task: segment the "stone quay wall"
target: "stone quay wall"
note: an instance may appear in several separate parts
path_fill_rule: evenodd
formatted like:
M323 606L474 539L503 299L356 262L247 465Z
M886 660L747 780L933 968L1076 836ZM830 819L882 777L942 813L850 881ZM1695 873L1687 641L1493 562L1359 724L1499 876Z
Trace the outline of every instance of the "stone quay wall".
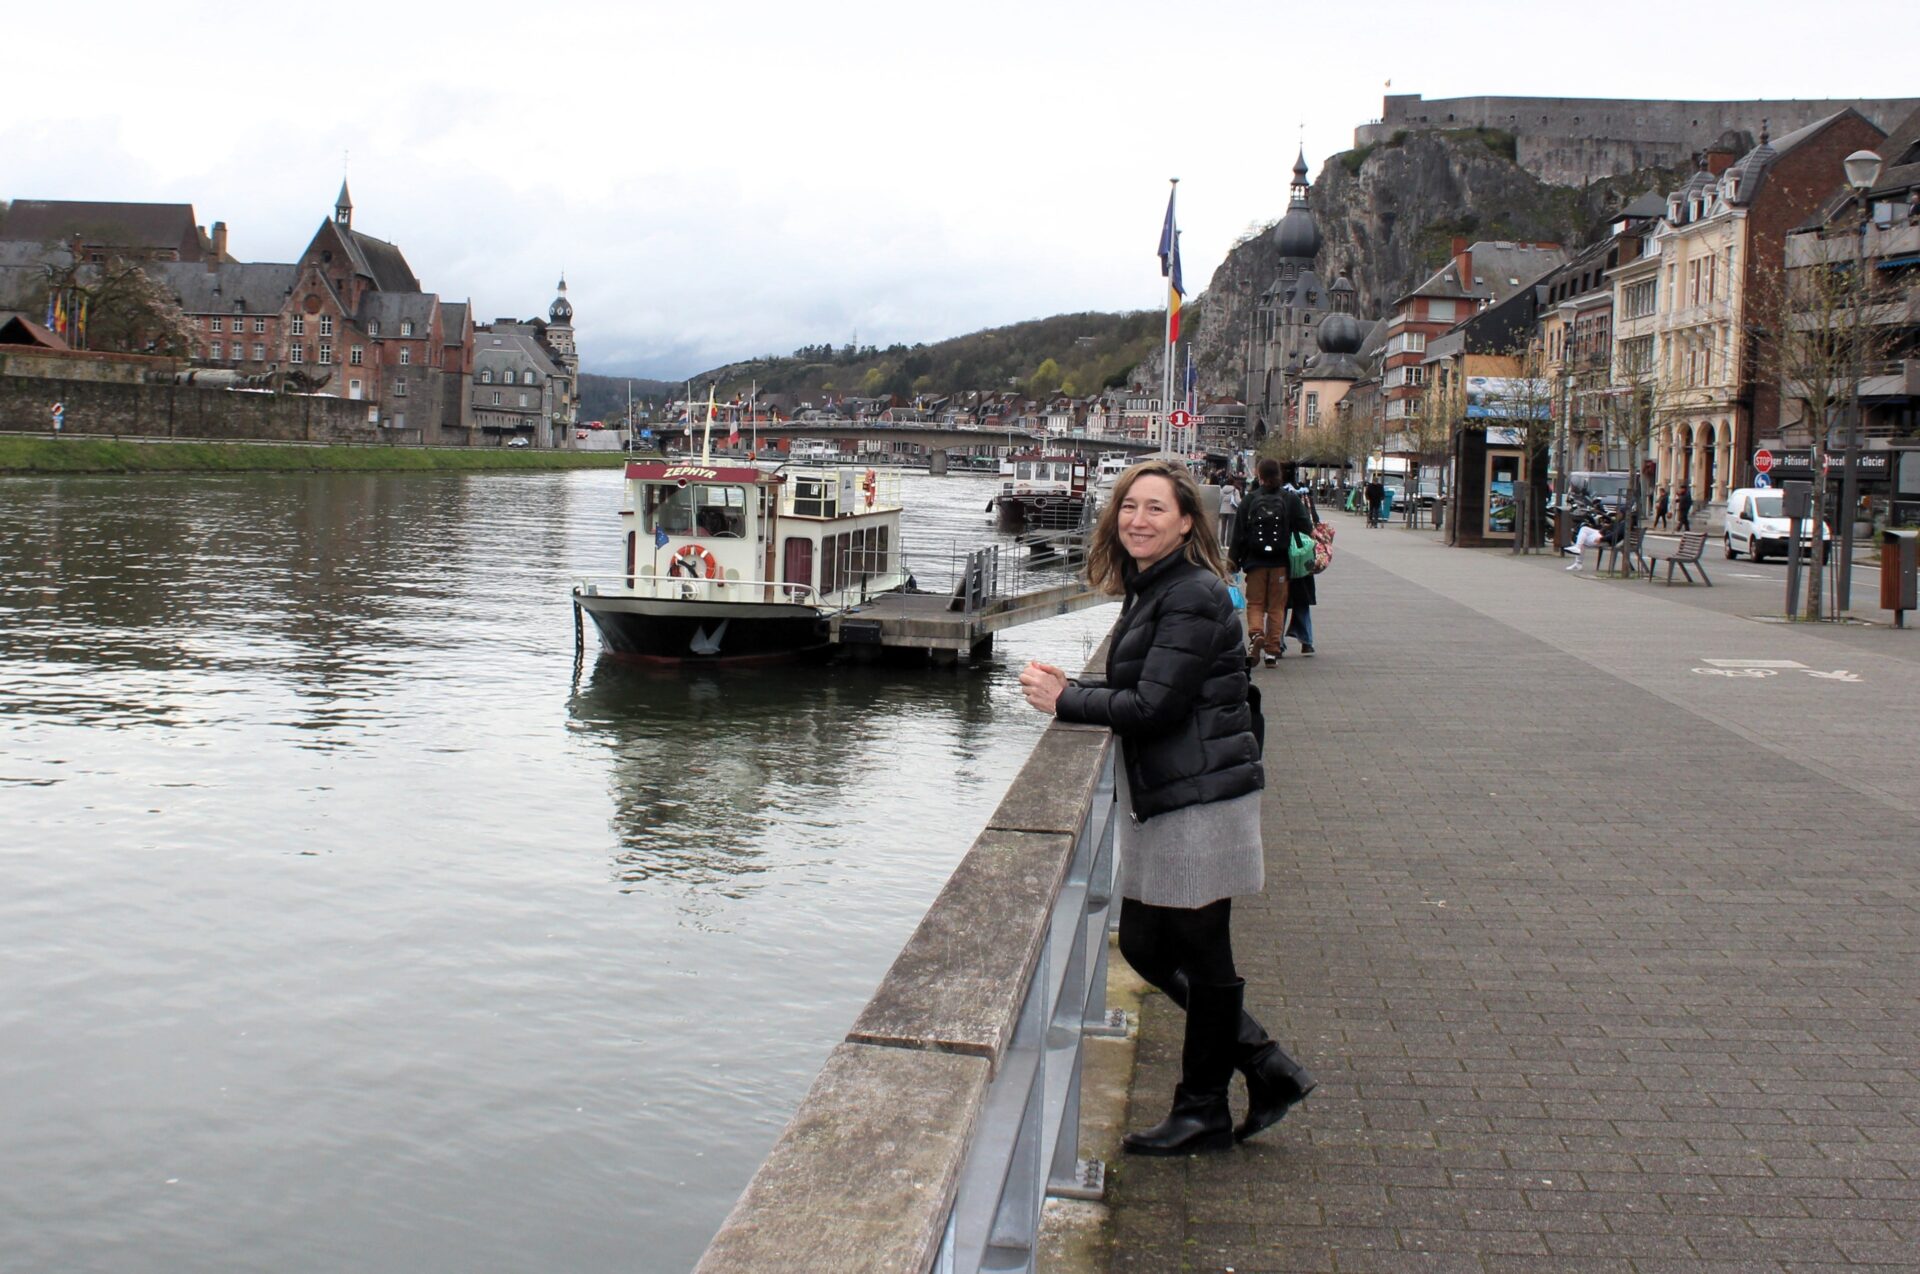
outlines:
M65 406L61 432L69 435L288 443L421 445L421 429L383 429L367 423L367 403L328 396L233 390L148 380L149 375L171 376L169 360L110 356L79 357L41 352L0 352L0 431L52 432L52 404Z
M1744 132L1756 140L1764 126L1774 138L1851 106L1888 132L1920 105L1920 98L1673 101L1481 96L1428 100L1417 94L1385 96L1381 120L1356 128L1355 146L1379 144L1401 130L1487 128L1514 134L1518 164L1545 182L1572 186L1650 166L1682 166L1727 131Z

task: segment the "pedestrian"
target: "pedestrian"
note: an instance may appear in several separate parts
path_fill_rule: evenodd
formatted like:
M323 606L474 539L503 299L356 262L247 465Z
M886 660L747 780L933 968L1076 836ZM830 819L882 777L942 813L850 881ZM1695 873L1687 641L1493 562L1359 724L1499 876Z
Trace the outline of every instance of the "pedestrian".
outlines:
M1655 529L1665 528L1668 522L1669 508L1669 489L1663 484L1659 489L1655 505L1653 525Z
M1241 496L1238 479L1228 479L1221 489L1219 542L1223 544L1231 544L1236 515L1241 503Z
M1246 571L1246 617L1248 628L1247 663L1262 659L1267 666L1275 666L1284 653L1284 629L1289 572L1289 546L1293 521L1288 493L1282 489L1280 463L1269 456L1260 460L1255 470L1260 484L1247 496L1236 519L1235 534L1227 555L1234 571Z
M1129 965L1186 1011L1180 1079L1168 1118L1150 1130L1129 1134L1122 1144L1129 1154L1178 1155L1226 1149L1276 1122L1316 1084L1244 1009L1246 983L1235 968L1231 938L1232 898L1259 893L1265 885L1260 829L1261 747L1223 559L1201 508L1200 489L1180 465L1148 460L1122 475L1096 526L1087 560L1087 579L1096 590L1125 598L1108 645L1104 682L1081 684L1053 666L1030 662L1019 678L1030 705L1063 721L1107 726L1117 738L1115 848L1120 866L1120 948ZM1248 1112L1236 1128L1228 1106L1228 1088L1236 1069L1247 1078Z
M1676 503L1677 522L1674 529L1683 532L1690 530L1689 516L1694 504L1694 497L1689 483L1682 483Z
M1367 527L1377 527L1380 523L1380 511L1385 498L1385 487L1376 475L1370 475L1365 486L1365 499L1367 510Z
M1286 639L1290 638L1298 642L1302 656L1310 657L1315 654L1311 611L1317 600L1317 578L1311 570L1295 571L1290 569L1286 595L1287 620L1283 632L1281 648L1284 653ZM1289 512L1292 518L1291 534L1311 541L1318 519L1317 510L1308 487L1298 482L1296 466L1289 464L1283 467L1283 489L1294 496Z

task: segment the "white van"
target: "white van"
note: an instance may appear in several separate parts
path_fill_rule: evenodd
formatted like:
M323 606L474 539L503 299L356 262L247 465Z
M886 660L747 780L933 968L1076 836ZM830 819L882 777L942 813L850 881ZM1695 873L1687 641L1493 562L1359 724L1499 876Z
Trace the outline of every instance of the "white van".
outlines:
M1726 558L1734 559L1744 552L1755 561L1761 561L1769 554L1785 555L1792 522L1785 516L1783 492L1778 489L1743 488L1730 491L1727 500L1724 533ZM1830 544L1830 531L1823 521L1821 528L1823 552ZM1810 537L1803 533L1801 544L1803 552L1810 551Z

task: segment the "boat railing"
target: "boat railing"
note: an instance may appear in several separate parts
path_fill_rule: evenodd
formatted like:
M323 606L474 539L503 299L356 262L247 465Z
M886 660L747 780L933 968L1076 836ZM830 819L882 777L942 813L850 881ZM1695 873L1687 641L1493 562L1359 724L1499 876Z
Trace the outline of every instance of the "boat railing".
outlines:
M1104 1166L1079 1155L1081 1076L1086 1038L1124 1033L1125 1024L1106 1011L1108 935L1115 880L1113 743L1107 729L1053 723L845 1037L829 1054L815 1082L707 1250L695 1274L851 1274L855 1271L1033 1271L1046 1197L1098 1199L1104 1190Z
M818 607L823 603L818 590L811 585L789 581L775 581L714 577L637 574L630 576L585 577L577 581L573 591L578 596L626 597L656 600L675 600L743 602L785 602Z
M897 511L902 507L902 470L854 463L833 464L789 464L783 471L788 480L782 485L780 512L782 516L817 517L837 517ZM849 506L842 510L840 497L842 473L852 473L852 496ZM872 474L872 491L867 490L867 474Z

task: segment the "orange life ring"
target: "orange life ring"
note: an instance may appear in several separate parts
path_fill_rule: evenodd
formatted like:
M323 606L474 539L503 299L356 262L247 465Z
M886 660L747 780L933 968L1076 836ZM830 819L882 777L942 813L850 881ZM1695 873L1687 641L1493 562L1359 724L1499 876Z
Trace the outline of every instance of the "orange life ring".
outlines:
M699 545L689 544L676 551L670 558L669 574L677 574L679 568L684 566L688 573L697 579L701 574L700 565L704 563L704 577L708 579L716 578L718 571L717 561L710 551Z

